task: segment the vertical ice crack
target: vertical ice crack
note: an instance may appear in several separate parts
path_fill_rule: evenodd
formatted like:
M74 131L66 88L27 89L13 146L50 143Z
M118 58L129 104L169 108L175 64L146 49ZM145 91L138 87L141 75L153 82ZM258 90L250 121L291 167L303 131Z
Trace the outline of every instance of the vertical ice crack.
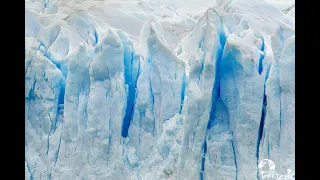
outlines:
M94 31L95 42L93 46L95 46L98 42L98 38L99 40L98 36L97 31Z
M125 68L125 73L124 71L125 77L125 83L128 87L127 104L126 108L126 112L123 121L122 131L121 133L122 137L127 137L128 135L128 131L132 117L133 113L135 98L137 81L137 77L134 77L133 74L133 63L134 57L133 53L130 53L130 57L126 56L128 50L126 48L125 50L124 62ZM129 57L130 59L130 60L128 59Z
M25 160L26 164L27 164L27 168L30 175L30 180L33 180L33 173L35 172L31 172L31 169L27 160Z
M259 149L260 143L263 133L264 126L266 114L266 109L267 101L265 91L264 93L263 102L262 109L261 118L259 127L258 136L257 144L257 148L256 155L258 161L259 158Z
M180 99L181 97L180 105L180 109L179 113L181 114L183 105L184 103L185 92L186 88L186 82L187 84L186 80L186 76L184 72L182 81L181 86L181 95Z
M234 160L236 171L236 180L237 180L238 176L238 171L237 162L236 155L235 151L234 144L233 140L231 140L232 150L233 150Z
M50 141L50 134L49 132L47 139L47 145L46 156L48 156L48 155L50 144L49 139Z
M127 95L126 100L126 108L121 130L121 136L125 138L129 136L128 132L129 130L130 124L133 118L135 102L136 100L136 95L137 81L139 77L140 73L140 60L136 57L141 57L139 56L135 56L135 54L134 47L132 43L122 31L119 31L118 33L122 42L124 49L124 77Z
M205 59L203 58L200 60L201 65L199 75L197 84L199 85L201 79L201 75L203 71L204 67L204 63ZM203 55L203 57L207 56L205 55L206 53L206 51L202 51L203 45L205 43L205 39L204 36L202 36L200 41L199 44L199 50L200 48L201 52L205 53ZM207 31L207 29L204 30Z
M61 82L60 92L59 93L57 106L56 113L56 117L54 117L54 121L52 122L52 126L51 130L53 130L53 134L55 132L57 128L57 124L58 118L60 111L63 107L64 103L65 89L65 82ZM62 80L65 81L65 79ZM50 118L50 115L49 116Z
M259 127L257 143L256 152L257 162L257 166L258 168L259 158L259 154L261 141L263 134L265 121L266 115L267 98L266 95L266 82L268 79L269 75L270 67L269 67L266 72L264 83L264 87L263 98L262 106L261 117ZM259 173L257 170L257 177L259 180ZM269 153L269 143L268 145L268 155Z
M152 103L151 112L154 113L154 94L152 88L152 84L150 75L152 71L151 59L149 56L148 60L149 66L150 64L149 80L149 84L151 99L152 102L150 103ZM160 124L159 122L159 127L157 129L159 129L155 132L160 133ZM156 123L154 118L154 127L156 128ZM154 136L154 131L153 134Z
M280 129L279 134L279 149L280 147L280 140L281 136L282 122L282 103L281 98L282 100L281 95L281 87L279 91L280 91L280 99L279 97L280 104L279 102L280 106L279 109L280 107L279 118L279 131Z
M55 167L59 157L59 154L61 145L62 135L62 130L60 135L58 147L56 154L54 163L54 167Z
M107 166L109 166L109 158L110 158L109 154L111 150L110 151L111 147L112 134L111 119L112 115L111 117L111 111L109 111L108 127L108 145L107 149L108 155L106 160L107 162ZM108 98L108 91L106 91L106 98ZM108 102L108 99L106 99L106 102Z
M263 66L264 54L261 54L259 59L258 66L258 73L261 74L263 70ZM262 46L260 50L260 51L264 52L264 51L265 47L264 49L265 44L264 46L264 41L261 37L262 41Z
M268 139L268 149L267 147L268 151L268 158L270 158L270 144Z
M149 76L149 78L150 86L149 84L151 97L152 104L152 108L151 109L152 113L154 113L154 96L152 88L151 80ZM157 127L158 131L156 132L160 133L159 129L160 131L160 123L158 129ZM156 123L154 120L154 128L156 125L155 123ZM154 131L153 134L154 136Z
M31 97L34 97L32 95L34 94L32 94L34 91L37 80L35 78L31 89L29 92L29 97L31 101Z
M262 111L260 123L259 127L257 143L256 153L257 161L257 166L258 168L259 160L259 149L261 141L261 140L263 133L265 121L266 113L266 109L267 101L265 92L264 91L263 103L262 107ZM259 179L259 171L257 171L257 179ZM268 152L269 150L269 145L268 147Z
M200 178L200 180L203 180L204 176L203 178L204 174L205 166L205 161L207 150L207 144L206 139L203 144L203 148L202 152L203 154L201 162Z

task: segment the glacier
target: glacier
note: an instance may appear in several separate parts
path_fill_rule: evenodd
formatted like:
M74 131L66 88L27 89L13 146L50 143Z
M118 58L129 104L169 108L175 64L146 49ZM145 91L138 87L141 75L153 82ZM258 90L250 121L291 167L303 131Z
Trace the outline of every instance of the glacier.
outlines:
M262 179L258 165L261 160L269 159L275 163L275 172L286 175L288 169L294 172L295 166L295 9L293 0L274 1L270 0L215 0L211 1L173 0L68 0L25 0L25 179L32 180L118 180L258 180Z

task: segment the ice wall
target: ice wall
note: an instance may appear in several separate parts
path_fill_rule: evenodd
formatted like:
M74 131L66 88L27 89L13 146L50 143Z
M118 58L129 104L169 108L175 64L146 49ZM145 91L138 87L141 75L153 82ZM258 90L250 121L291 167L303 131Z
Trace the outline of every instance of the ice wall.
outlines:
M263 159L271 159L276 165L276 172L286 174L288 169L294 170L294 152L295 57L294 53L295 47L294 19L292 13L284 14L275 6L266 2L251 0L218 1L214 7L203 3L207 10L194 13L184 4L173 2L150 1L140 2L130 1L121 3L114 1L107 2L85 1L75 7L71 6L73 1L64 2L60 1L27 1L26 17L25 100L25 179L111 179L154 180L163 179L196 180L223 179L236 180L261 179L258 170L258 162ZM137 23L131 28L131 23L125 23L138 19Z

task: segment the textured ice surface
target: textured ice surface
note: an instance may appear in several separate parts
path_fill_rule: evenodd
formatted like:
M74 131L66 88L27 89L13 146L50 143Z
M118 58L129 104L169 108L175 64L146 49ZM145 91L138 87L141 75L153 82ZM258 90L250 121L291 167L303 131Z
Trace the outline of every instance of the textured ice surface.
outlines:
M294 1L290 0L218 0L214 1L170 0L130 0L124 1L110 0L106 1L84 0L26 0L25 17L25 179L82 180L170 180L249 180L260 179L258 171L258 162L263 159L271 159L275 164L277 173L286 174L288 169L295 169L295 18Z

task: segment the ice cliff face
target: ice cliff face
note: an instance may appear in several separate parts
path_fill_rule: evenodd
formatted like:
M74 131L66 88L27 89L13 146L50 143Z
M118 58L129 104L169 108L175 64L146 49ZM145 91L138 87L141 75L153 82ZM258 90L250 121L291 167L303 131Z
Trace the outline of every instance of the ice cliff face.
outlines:
M26 1L25 60L25 179L116 180L158 180L162 179L189 180L209 180L213 179L230 180L248 180L261 179L258 170L258 162L263 159L270 159L275 163L277 173L286 174L288 168L294 171L295 165L295 40L294 7L286 15L277 7L267 2L255 0L197 1L140 1L136 0L124 1L45 1Z

